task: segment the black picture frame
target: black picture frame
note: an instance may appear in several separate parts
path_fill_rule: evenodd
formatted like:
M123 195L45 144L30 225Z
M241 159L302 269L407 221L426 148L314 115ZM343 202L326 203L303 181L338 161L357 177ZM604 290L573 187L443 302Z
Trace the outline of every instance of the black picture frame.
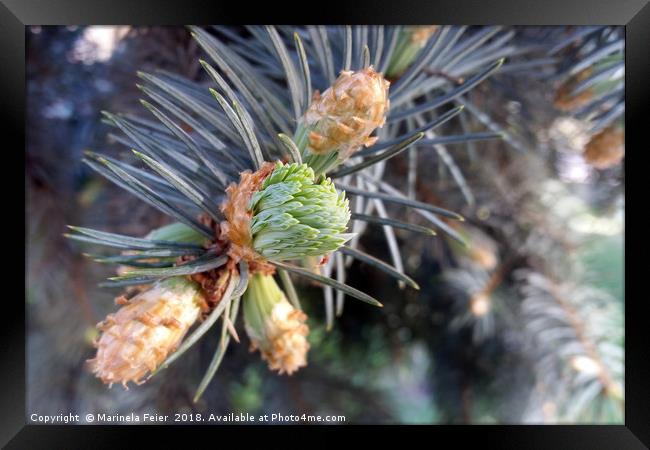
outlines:
M416 1L412 0L384 1L328 2L321 12L314 3L307 7L281 6L274 2L243 5L239 2L143 0L126 2L90 0L0 0L0 75L3 105L0 109L6 136L15 137L14 145L6 144L4 169L22 159L17 149L25 144L25 25L132 24L177 24L267 23L406 24L441 23L445 24L562 25L624 25L626 29L626 169L643 170L641 159L644 128L647 124L650 86L650 6L647 0L556 0L550 1L516 0L485 1L459 0ZM648 320L642 309L646 295L637 295L625 304L626 336L625 425L595 426L488 426L372 427L365 429L346 427L346 431L367 439L382 440L387 433L402 432L409 435L409 442L423 439L435 446L440 438L451 439L455 448L469 441L499 448L624 449L645 448L650 442L650 373L645 331ZM39 426L26 424L25 397L25 309L18 296L4 292L0 347L2 353L0 443L8 448L124 448L143 427L83 426ZM252 434L238 429L176 426L171 429L151 425L145 430L161 439L179 438L191 427L192 442L205 432L247 440ZM625 246L626 268L633 275L625 280L636 280L635 273L645 269L644 246L637 241L644 233L640 232ZM303 435L314 427L266 427L267 432L284 435L282 446L289 440L305 446L314 441ZM14 183L18 184L20 175L17 170L6 170L1 178L6 185L2 192L19 202ZM641 214L642 208L627 204L626 218ZM318 427L317 433L330 433L333 427ZM625 223L643 226L643 217ZM19 229L20 220L10 220L10 224ZM6 277L18 280L19 274L7 273ZM641 193L631 189L642 205ZM629 262L637 256L639 263ZM18 263L11 266L17 272Z

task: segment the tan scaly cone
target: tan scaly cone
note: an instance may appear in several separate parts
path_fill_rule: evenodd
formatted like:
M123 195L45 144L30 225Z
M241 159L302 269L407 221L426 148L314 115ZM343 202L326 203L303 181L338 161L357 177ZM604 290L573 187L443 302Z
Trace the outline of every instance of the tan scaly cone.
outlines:
M286 298L272 276L257 274L251 278L249 286L244 295L243 301L245 324L246 331L251 341L251 351L259 350L263 360L267 361L270 369L281 374L290 374L307 365L307 354L310 346L307 340L309 329L306 323L307 317L302 311L296 309Z
M311 104L304 116L303 121L310 131L308 135L308 149L315 154L320 155L339 150L339 160L343 161L363 146L369 146L375 143L377 138L369 136L375 129L384 125L387 111L389 107L388 90L390 83L371 66L357 72L343 71L331 87L321 94L316 91Z
M157 283L149 289L135 297L114 314L110 314L98 327L103 332L97 343L97 356L89 361L91 369L106 384L121 383L126 387L129 380L140 385L148 373L154 370L176 349L188 330L199 319L203 299L196 284L182 277L174 277Z

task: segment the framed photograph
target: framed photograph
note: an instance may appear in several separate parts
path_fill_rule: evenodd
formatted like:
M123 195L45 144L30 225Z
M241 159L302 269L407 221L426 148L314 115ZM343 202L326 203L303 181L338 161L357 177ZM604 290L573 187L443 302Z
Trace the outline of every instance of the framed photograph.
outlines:
M195 2L2 1L0 12L3 118L17 144L6 147L5 179L22 177L12 167L24 164L24 305L8 294L3 353L2 444L15 449L123 447L133 432L147 431L164 440L185 429L249 439L262 430L290 442L307 431L331 435L341 431L380 438L389 433L507 448L647 448L650 442L650 405L643 294L625 302L626 271L648 266L624 262L643 246L625 244L626 221L625 153L638 154L648 107L648 56L650 9L646 1L469 2L364 2L310 5L323 13L301 16L277 5L256 6ZM11 199L17 179L4 189Z

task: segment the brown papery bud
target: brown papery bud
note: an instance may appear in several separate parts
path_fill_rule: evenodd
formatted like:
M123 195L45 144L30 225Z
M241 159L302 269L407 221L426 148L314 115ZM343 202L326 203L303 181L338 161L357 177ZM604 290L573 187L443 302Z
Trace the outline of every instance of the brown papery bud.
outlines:
M339 160L345 160L361 147L374 144L377 138L369 135L377 128L383 126L389 106L388 94L389 82L385 80L382 74L375 71L371 65L360 71L343 71L331 87L322 94L315 93L311 104L304 116L304 123L309 127L308 148L313 153L320 155L339 150Z
M588 88L575 95L571 94L579 83L587 79L592 74L592 69L589 67L579 72L560 85L556 92L554 102L555 107L562 111L569 112L577 109L587 104L594 96L594 92L592 88Z
M257 172L244 171L240 175L240 182L231 184L226 190L227 196L221 206L221 210L227 220L221 222L220 237L230 243L229 255L236 261L243 259L250 262L259 261L260 257L252 250L252 238L250 227L252 216L252 212L249 207L249 203L253 194L259 190L266 177L270 175L276 167L275 163L265 162Z
M592 137L586 146L584 154L585 161L592 166L598 169L605 169L613 167L620 163L624 156L624 130L619 126L610 126Z
M97 343L97 353L95 358L88 361L92 370L104 383L111 385L118 382L126 386L130 380L140 385L148 373L154 370L176 349L188 330L198 320L201 310L201 295L196 284L182 277L175 277L160 282L134 298L114 314L110 314L98 327L103 332Z

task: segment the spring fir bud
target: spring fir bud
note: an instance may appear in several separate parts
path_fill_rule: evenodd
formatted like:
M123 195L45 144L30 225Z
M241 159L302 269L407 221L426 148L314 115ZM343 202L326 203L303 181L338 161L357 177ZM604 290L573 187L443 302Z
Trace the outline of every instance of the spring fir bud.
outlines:
M301 311L296 309L286 298L272 276L258 273L252 276L243 298L243 308L246 331L251 341L251 351L259 350L262 359L266 361L270 369L281 374L291 374L300 368L307 365L307 354L309 347L307 340L309 329L306 323L307 316Z
M386 76L390 79L397 78L404 73L415 60L422 49L427 43L429 39L438 29L438 25L426 25L424 26L407 26L402 29L391 60L386 71Z
M179 222L176 222L169 224L153 230L146 236L146 239L168 241L200 245L204 242L205 238L195 230L187 225Z
M145 236L145 239L185 243L197 245L203 244L205 240L204 236L200 234L195 230L187 225L177 222L175 222L153 230ZM146 263L164 262L173 263L177 257L157 257L155 258L140 259L139 262ZM135 269L135 267L124 265L120 265L117 269L117 275L122 276ZM126 288L126 292L142 291L150 285L138 285L136 286L130 286ZM134 250L126 250L121 253L126 256L139 254L141 252Z
M103 332L96 343L97 349L96 357L88 361L92 370L106 384L121 383L126 387L130 380L140 385L148 373L154 370L176 349L188 330L200 318L202 298L197 284L182 277L174 277L159 282L132 299L115 314L111 314L97 327Z
M354 235L345 233L350 217L348 202L344 192L338 192L330 178L316 182L313 169L305 164L283 164L278 162L274 170L264 181L259 190L253 194L248 206L253 215L250 224L253 249L268 260L285 260L298 259L308 256L321 256L336 250Z
M303 117L297 136L298 144L306 146L305 162L315 169L317 174L323 173L347 159L363 146L373 145L378 138L369 136L377 129L384 125L389 105L388 94L389 82L385 80L382 74L377 72L371 66L358 71L343 71L331 87L321 94L316 90L311 104Z

